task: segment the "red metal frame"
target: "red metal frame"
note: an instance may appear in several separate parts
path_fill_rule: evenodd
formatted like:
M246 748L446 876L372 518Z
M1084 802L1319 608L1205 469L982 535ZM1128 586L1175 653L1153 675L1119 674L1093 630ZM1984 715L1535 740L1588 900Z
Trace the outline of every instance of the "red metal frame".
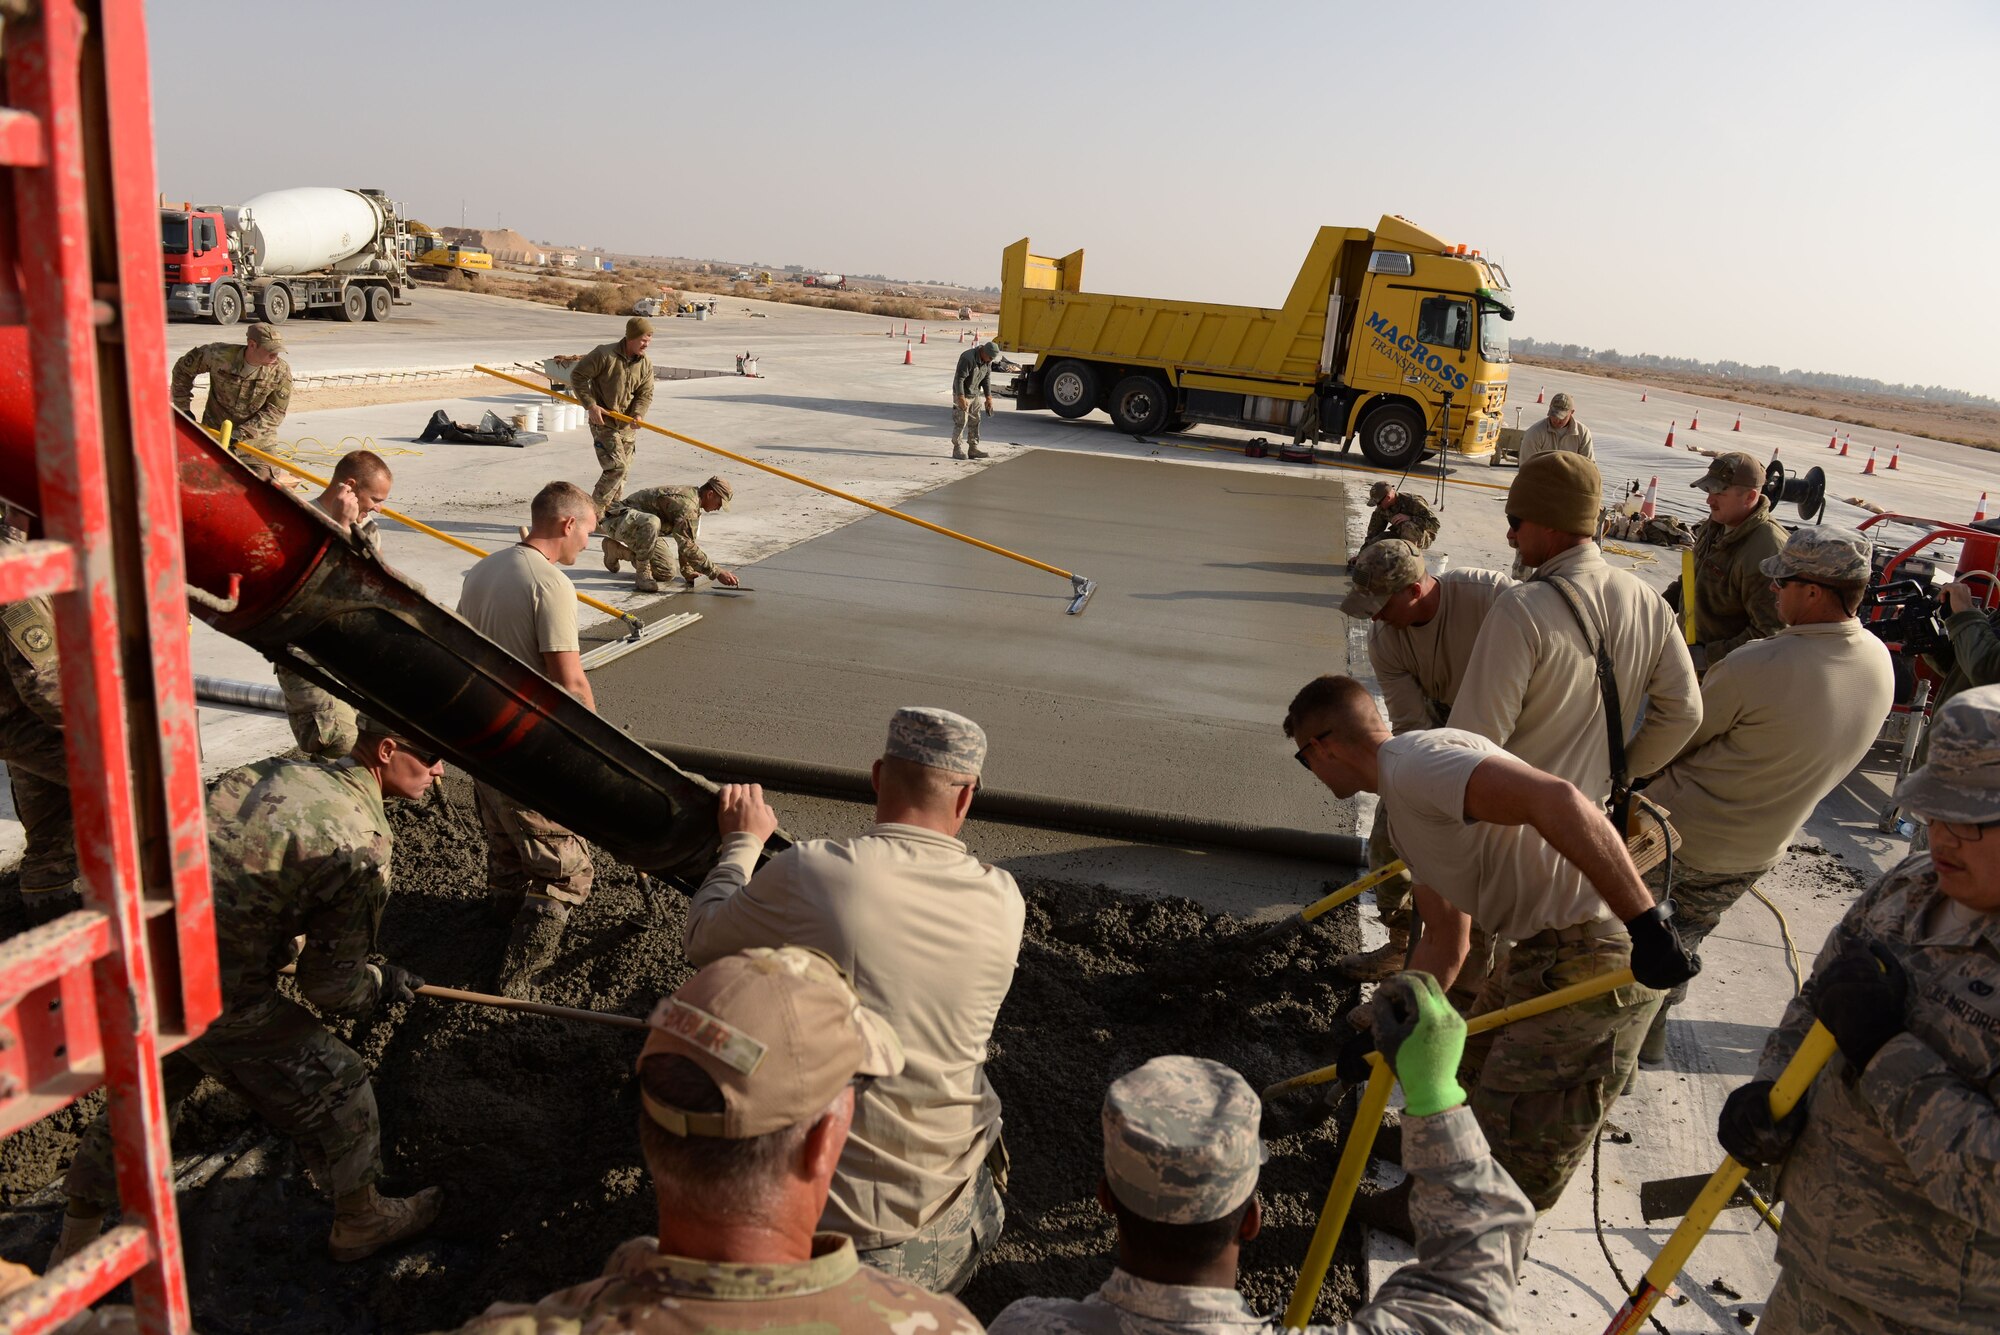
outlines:
M170 436L145 27L141 0L56 1L6 25L6 110L0 110L0 160L13 207L0 233L0 317L25 325L33 369L38 498L10 497L40 511L44 541L0 557L0 598L53 594L77 848L87 908L0 946L0 1132L11 1132L102 1082L107 1086L124 1225L0 1308L0 1326L11 1333L45 1331L130 1277L143 1331L184 1332L190 1325L158 1058L199 1034L220 1009L186 620L174 447Z

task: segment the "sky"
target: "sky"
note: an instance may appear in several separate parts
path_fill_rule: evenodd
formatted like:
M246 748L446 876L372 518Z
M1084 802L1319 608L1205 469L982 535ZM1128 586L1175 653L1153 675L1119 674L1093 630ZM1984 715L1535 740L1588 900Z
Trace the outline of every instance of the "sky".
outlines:
M1044 255L1086 248L1088 289L1262 306L1281 302L1319 225L1366 226L1390 212L1503 261L1517 300L1516 334L1618 349L1836 372L2000 394L2000 5L1976 3L1506 4L1154 3L714 3L379 0L154 0L149 6L160 189L170 198L223 204L298 184L383 188L431 225L504 225L558 244L996 285L1002 248L1026 235Z

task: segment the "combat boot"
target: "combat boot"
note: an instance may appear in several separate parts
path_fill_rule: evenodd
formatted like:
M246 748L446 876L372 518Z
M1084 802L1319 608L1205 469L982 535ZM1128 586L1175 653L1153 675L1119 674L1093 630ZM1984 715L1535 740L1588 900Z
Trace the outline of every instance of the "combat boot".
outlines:
M536 976L555 958L570 908L567 903L530 895L515 918L512 933L501 967L497 988L502 994L515 999L528 999Z
M606 538L603 542L602 556L604 565L607 571L614 574L618 573L621 567L621 562L633 560L633 553L616 539Z
M1336 967L1349 978L1362 982L1377 982L1385 980L1404 969L1409 947L1408 930L1401 928L1392 928L1388 942L1374 950L1346 955L1337 960Z
M955 442L952 457L955 460L964 460L966 456L962 448Z
M1663 1000L1655 1014L1643 1039L1639 1054L1639 1064L1648 1069L1656 1069L1665 1065L1668 1055L1668 1043L1667 1022L1671 1004Z
M47 888L30 889L22 888L21 901L27 925L31 927L42 925L71 912L81 909L83 905L80 891L76 882Z
M641 562L634 562L634 591L640 593L656 593L660 591L660 585L653 575L650 564Z
M979 449L976 444L970 444L967 448L967 457L972 460L984 459L990 457L988 453Z
M407 1198L382 1197L372 1184L339 1199L329 1237L329 1249L333 1261L348 1262L362 1259L389 1245L411 1237L427 1229L436 1220L442 1205L442 1188L428 1187Z
M105 1220L104 1213L79 1214L66 1212L63 1218L61 1232L45 1267L45 1274L101 1236ZM71 1202L70 1210L76 1209L76 1202Z

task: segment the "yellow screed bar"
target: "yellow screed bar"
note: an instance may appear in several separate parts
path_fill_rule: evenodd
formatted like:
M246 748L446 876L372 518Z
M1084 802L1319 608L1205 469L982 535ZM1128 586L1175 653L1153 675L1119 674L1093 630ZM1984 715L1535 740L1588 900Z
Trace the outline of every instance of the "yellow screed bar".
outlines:
M899 520L1060 577L1070 580L1078 599L1070 610L1077 611L1094 583L1077 574L866 499L862 497L735 452L598 406L607 418L643 429ZM565 402L586 406L574 397L480 364L473 369L517 386Z

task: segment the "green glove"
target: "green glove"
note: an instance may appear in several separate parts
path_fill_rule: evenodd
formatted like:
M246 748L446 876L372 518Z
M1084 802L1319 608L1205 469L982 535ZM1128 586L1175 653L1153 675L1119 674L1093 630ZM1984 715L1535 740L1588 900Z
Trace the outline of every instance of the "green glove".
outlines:
M1373 1025L1377 1050L1389 1061L1402 1084L1408 1114L1426 1117L1459 1105L1467 1098L1456 1077L1466 1039L1466 1022L1447 1001L1435 978L1425 972L1401 972L1380 986L1372 1000Z

